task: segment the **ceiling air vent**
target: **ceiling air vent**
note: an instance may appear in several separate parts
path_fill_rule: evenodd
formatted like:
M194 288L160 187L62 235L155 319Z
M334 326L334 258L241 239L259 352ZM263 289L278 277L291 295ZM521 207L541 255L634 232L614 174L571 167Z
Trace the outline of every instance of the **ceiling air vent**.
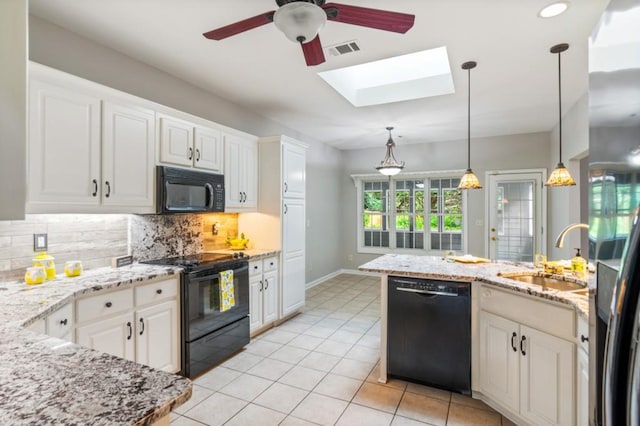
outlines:
M338 56L343 55L349 53L360 51L360 47L355 40L353 41L346 42L331 46L326 48L330 55L334 56Z

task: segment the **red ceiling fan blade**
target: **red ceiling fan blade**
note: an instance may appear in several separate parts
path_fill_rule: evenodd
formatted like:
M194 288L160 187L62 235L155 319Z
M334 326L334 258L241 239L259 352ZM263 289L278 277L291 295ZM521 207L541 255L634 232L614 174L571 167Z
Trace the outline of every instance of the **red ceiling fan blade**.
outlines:
M326 3L323 7L327 14L327 18L333 21L356 25L394 32L401 33L405 33L414 25L415 15L389 11L341 4L333 3Z
M307 43L301 43L302 48L306 62L307 66L312 66L320 64L325 62L325 58L319 36L318 34L313 40Z
M203 33L204 37L215 40L220 40L258 27L273 22L274 11L270 11L259 15L222 27Z

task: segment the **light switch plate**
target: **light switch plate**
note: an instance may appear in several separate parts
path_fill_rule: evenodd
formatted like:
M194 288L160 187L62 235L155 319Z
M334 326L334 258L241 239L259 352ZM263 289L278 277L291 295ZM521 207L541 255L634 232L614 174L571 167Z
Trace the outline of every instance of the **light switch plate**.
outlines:
M34 251L46 251L48 248L48 238L47 233L43 233L39 234L33 234L34 240Z

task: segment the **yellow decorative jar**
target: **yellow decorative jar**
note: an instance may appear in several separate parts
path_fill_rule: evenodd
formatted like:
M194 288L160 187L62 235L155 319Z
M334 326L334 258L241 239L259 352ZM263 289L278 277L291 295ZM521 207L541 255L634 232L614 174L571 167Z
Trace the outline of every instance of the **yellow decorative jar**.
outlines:
M37 267L31 267L27 268L25 276L25 283L31 285L40 284L44 282L46 278L46 273L44 267L39 266Z
M43 267L45 271L47 280L56 278L56 272L54 260L55 258L51 256L46 254L46 252L43 252L32 258L32 267Z
M65 261L64 271L65 275L69 277L73 277L78 276L83 272L83 269L81 261L67 261L66 263Z

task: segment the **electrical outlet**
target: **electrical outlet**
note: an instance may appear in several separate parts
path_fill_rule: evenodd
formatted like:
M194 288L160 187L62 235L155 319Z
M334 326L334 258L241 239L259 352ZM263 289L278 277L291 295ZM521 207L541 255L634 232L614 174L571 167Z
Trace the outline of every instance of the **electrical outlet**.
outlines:
M34 251L46 251L48 248L48 238L47 233L42 233L38 234L33 234L33 243Z

